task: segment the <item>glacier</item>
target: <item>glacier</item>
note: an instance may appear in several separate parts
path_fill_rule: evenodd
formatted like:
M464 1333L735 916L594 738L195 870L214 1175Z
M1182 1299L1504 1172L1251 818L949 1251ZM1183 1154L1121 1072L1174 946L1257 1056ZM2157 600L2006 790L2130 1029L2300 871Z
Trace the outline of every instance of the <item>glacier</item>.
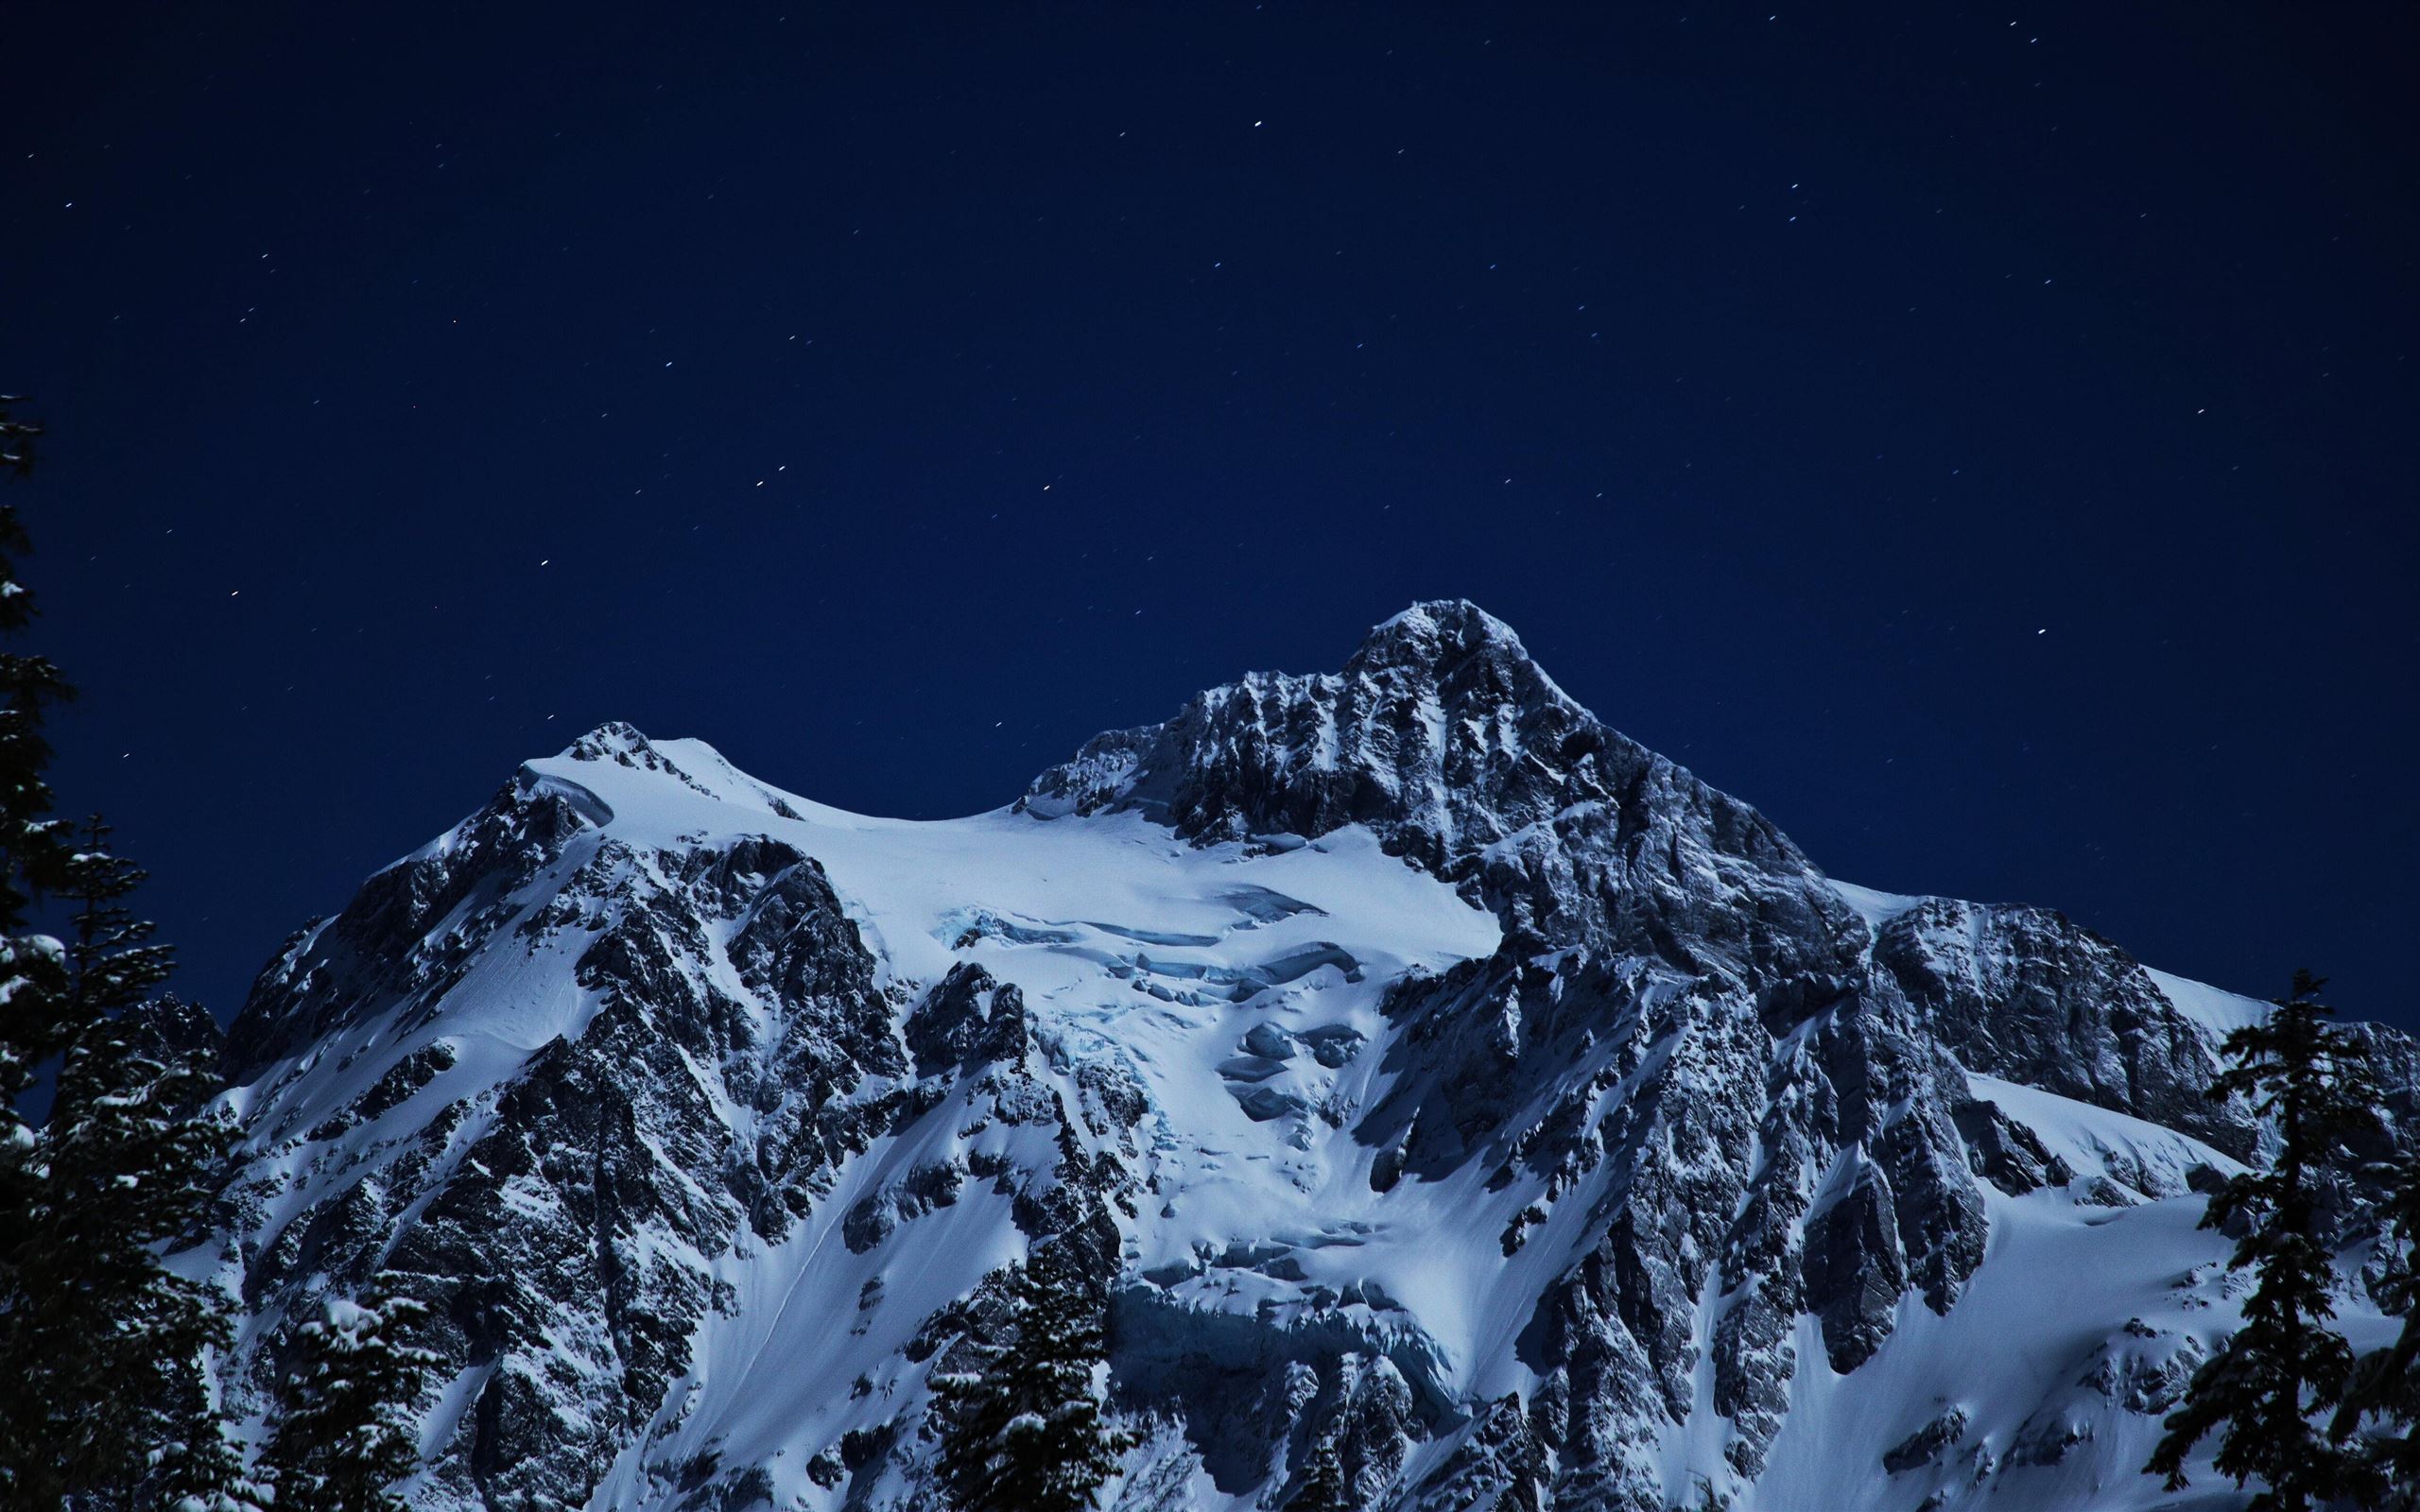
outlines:
M1255 674L1196 696L1166 723L1100 735L1000 810L947 821L884 820L828 808L740 773L708 746L610 724L522 768L480 809L285 943L228 1032L224 1106L245 1132L216 1230L175 1263L227 1288L244 1320L221 1385L258 1422L294 1324L384 1271L432 1309L424 1343L448 1362L420 1401L423 1509L936 1508L926 1382L995 1310L1001 1266L1063 1246L1111 1296L1110 1405L1144 1435L1106 1502L1120 1512L1284 1508L1315 1454L1334 1458L1363 1510L2222 1507L2243 1498L2202 1463L2187 1494L2138 1472L2189 1370L2229 1329L2243 1285L2199 1221L2205 1193L2272 1138L2244 1110L2204 1098L2224 1033L2264 1005L2157 971L2052 910L1881 894L1829 879L1764 816L1597 721L1475 605L1443 600L1387 621L1332 675ZM2326 1205L2357 1349L2394 1328L2368 1297L2385 1254L2370 1194L2348 1166ZM2420 1063L2408 1039L2364 1025L2391 1096L2386 1142L2409 1140Z

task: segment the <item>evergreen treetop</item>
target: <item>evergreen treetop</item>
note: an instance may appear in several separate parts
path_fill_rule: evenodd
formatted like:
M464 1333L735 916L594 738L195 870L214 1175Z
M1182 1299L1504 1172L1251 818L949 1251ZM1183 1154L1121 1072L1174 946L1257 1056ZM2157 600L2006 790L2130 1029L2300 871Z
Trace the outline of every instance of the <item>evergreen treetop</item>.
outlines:
M163 1267L160 1252L198 1225L227 1143L225 1125L195 1113L215 1087L215 1067L147 1040L128 1013L166 975L167 956L122 902L143 874L109 851L107 827L95 820L80 847L50 812L43 715L71 690L47 659L0 652L0 1503L13 1509L213 1512L244 1504L238 1463L208 1385L207 1358L230 1337L219 1297ZM28 539L12 507L0 504L0 632L24 629L34 609L13 568ZM26 930L26 911L37 894L75 903L71 943ZM11 419L0 395L0 465L25 472L39 425ZM18 1104L47 1069L55 1076L47 1118L37 1127Z
M231 1136L224 1122L194 1112L216 1087L215 1072L193 1057L157 1058L128 1014L166 975L167 956L120 902L143 875L106 849L108 827L95 819L81 847L63 860L64 881L78 904L57 990L63 1036L48 1120L27 1136L7 1177L10 1242L0 1268L8 1292L0 1321L0 1472L28 1508L89 1500L166 1507L208 1496L231 1481L233 1463L201 1377L204 1359L232 1337L218 1295L163 1267L159 1254L199 1222Z
M0 1124L14 1121L14 1103L30 1083L36 1066L63 1046L65 1005L57 1000L61 983L58 943L47 936L22 934L32 895L56 889L66 850L60 823L50 818L51 798L45 776L51 753L43 727L49 710L74 693L54 662L12 650L0 651L0 930L7 936L0 955ZM0 635L23 630L34 618L35 600L17 578L16 558L31 549L29 539L13 505L0 502ZM10 420L0 406L0 463L21 471L31 465L29 438L41 427Z
M2337 1444L2348 1444L2357 1465L2351 1495L2386 1512L2420 1512L2420 1151L2407 1156L2397 1173L2394 1193L2384 1209L2406 1253L2377 1290L2379 1300L2402 1313L2403 1325L2394 1343L2361 1357L2357 1363L2330 1432ZM2362 1434L2365 1420L2375 1425Z
M417 1398L426 1372L441 1363L434 1353L401 1342L426 1315L426 1309L382 1280L359 1302L328 1297L316 1316L296 1329L284 1395L285 1407L263 1460L276 1485L280 1507L307 1507L312 1512L403 1512L405 1504L395 1487L419 1469L417 1438L403 1408Z
M1096 1368L1106 1359L1105 1298L1060 1247L1046 1247L1007 1276L1008 1326L1013 1338L977 1346L976 1368L938 1376L933 1383L942 1426L939 1469L959 1512L1093 1512L1101 1489L1138 1437L1108 1424L1095 1383Z
M2325 1325L2334 1318L2332 1261L2316 1230L2314 1167L2337 1154L2346 1135L2373 1122L2377 1094L2361 1045L2328 1022L2334 1010L2316 1000L2325 981L2303 970L2265 1021L2233 1030L2222 1046L2232 1063L2208 1089L2213 1101L2244 1095L2277 1132L2276 1158L2269 1169L2235 1176L2212 1197L2200 1227L2241 1229L2228 1267L2253 1270L2258 1280L2242 1311L2242 1325L2196 1373L2146 1468L2174 1490L2187 1485L2184 1461L2202 1438L2224 1426L2214 1467L2240 1486L2256 1478L2266 1485L2249 1504L2250 1512L2304 1512L2347 1486L2354 1462L2312 1422L2342 1401L2353 1364L2348 1345Z

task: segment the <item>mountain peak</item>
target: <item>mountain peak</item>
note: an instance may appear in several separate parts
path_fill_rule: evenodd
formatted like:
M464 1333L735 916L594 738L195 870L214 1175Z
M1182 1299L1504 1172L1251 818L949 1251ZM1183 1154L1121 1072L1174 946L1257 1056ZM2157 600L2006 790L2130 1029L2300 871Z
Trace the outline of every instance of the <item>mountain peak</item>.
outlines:
M1343 668L1345 675L1395 667L1444 677L1472 660L1535 665L1513 627L1467 599L1419 601L1372 628Z
M1467 598L1420 600L1371 628L1356 660L1399 648L1452 648L1465 652L1499 646L1512 654L1527 655L1513 627Z
M622 757L635 757L640 753L653 750L651 744L643 732L627 721L608 720L578 738L559 753L560 758L577 761L613 760Z
M1550 707L1585 717L1586 712L1559 688L1533 659L1511 626L1466 598L1420 601L1374 627L1343 667L1343 677L1403 677L1434 685L1448 701L1455 701L1450 691L1469 685L1527 713Z
M1604 797L1616 774L1652 759L1600 724L1539 669L1511 627L1465 598L1421 601L1373 628L1340 672L1306 675L1257 673L1199 694L1163 724L1103 734L1035 781L1018 808L1039 818L1132 807L1164 819L1187 838L1202 842L1290 833L1313 838L1346 824L1363 823L1427 866L1442 867L1572 804Z

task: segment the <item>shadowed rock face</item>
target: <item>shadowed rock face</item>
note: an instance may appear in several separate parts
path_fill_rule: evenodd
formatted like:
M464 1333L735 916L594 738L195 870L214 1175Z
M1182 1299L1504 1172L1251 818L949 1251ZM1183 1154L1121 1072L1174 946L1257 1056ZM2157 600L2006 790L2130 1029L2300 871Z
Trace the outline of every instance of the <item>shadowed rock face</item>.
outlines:
M516 893L588 823L571 799L524 776L499 791L485 808L419 852L372 876L340 914L298 932L262 973L230 1028L226 1068L230 1082L249 1083L278 1059L298 1053L368 1011L386 1011L398 997L434 1003L454 980L460 963L517 909Z
M1754 866L1804 867L1804 859L1767 820L1599 722L1545 676L1508 627L1464 600L1417 605L1377 628L1336 675L1257 674L1198 696L1167 723L1100 735L1034 782L1019 807L1043 816L1132 807L1164 817L1183 835L1202 841L1275 834L1321 835L1349 823L1369 824L1415 863L1447 875L1478 875L1487 849L1559 819L1658 853L1648 864L1675 867L1701 857L1680 853L1684 829L1716 853ZM1572 902L1531 885L1540 904Z
M1197 846L1279 852L1355 825L1501 922L1494 953L1392 980L1372 1021L1231 1030L1223 1074L1257 1125L1343 1129L1381 1198L1467 1178L1475 1192L1537 1191L1499 1234L1508 1275L1559 1235L1511 1346L1530 1388L1462 1399L1416 1316L1374 1286L1349 1297L1304 1284L1286 1309L1204 1313L1164 1294L1209 1265L1300 1283L1288 1239L1135 1274L1135 1235L1167 1218L1153 1160L1184 1139L1126 1067L1040 1027L1039 1002L972 960L910 979L885 954L895 921L856 912L816 856L774 835L699 833L636 846L575 774L595 763L712 798L718 789L625 725L600 728L294 938L264 972L229 1039L251 1153L229 1192L231 1262L253 1318L232 1388L260 1400L302 1304L389 1269L433 1306L428 1339L450 1368L424 1404L436 1465L415 1495L428 1508L580 1505L610 1483L630 1505L746 1507L785 1468L662 1452L712 1379L698 1340L755 1328L732 1276L821 1222L833 1260L874 1266L854 1306L873 1313L894 1273L921 1274L953 1212L1001 1201L1027 1252L1050 1251L1086 1279L1114 1322L1113 1400L1155 1426L1118 1512L1181 1512L1201 1474L1226 1494L1358 1508L1659 1509L1694 1493L1665 1483L1665 1444L1705 1407L1731 1483L1757 1477L1790 1413L1804 1317L1830 1372L1865 1368L1914 1309L1947 1314L1985 1263L1992 1199L2063 1189L2078 1177L2024 1119L1970 1088L1972 1071L2175 1129L2241 1158L2260 1134L2241 1109L2207 1101L2216 1041L2118 948L2050 911L1912 900L1871 924L1769 820L1601 724L1556 687L1500 622L1458 601L1420 605L1377 628L1337 674L1253 676L1195 696L1167 723L1102 735L1037 779L1016 807L1035 821L1133 811ZM801 1418L843 1402L888 1404L799 1469L819 1509L932 1506L923 1379L1004 1327L999 1276L977 1267L900 1349L901 1376L795 1383ZM1966 1452L1967 1416L1926 1404L1874 1473L1915 1478ZM1377 1070L1367 1103L1262 1085L1288 1063ZM942 937L1076 950L1072 924L984 917ZM2121 1341L2111 1381L2172 1377L2179 1349ZM1228 892L1246 929L1318 910L1248 886ZM2414 1062L2408 1041L2377 1034L2394 1101L2411 1112ZM1210 938L1119 926L1128 947L1161 954ZM1238 1006L1302 975L1272 970L1233 985ZM479 959L504 987L469 1002L464 974ZM1360 962L1329 945L1316 966L1359 979ZM853 1176L875 1149L902 1152L879 1180Z
M1199 696L1166 724L1097 736L1070 762L1037 778L1024 803L1036 811L1091 813L1114 804L1145 807L1191 838L1235 838L1274 832L1316 835L1356 821L1388 828L1409 852L1429 863L1494 841L1584 796L1603 797L1617 777L1601 766L1633 767L1651 760L1643 749L1603 730L1535 667L1510 628L1467 603L1419 606L1379 627L1337 675L1258 674Z
M748 1241L777 1241L827 1183L833 1166L895 1116L898 1096L851 1102L866 1075L896 1076L906 1066L872 959L814 861L766 841L651 857L587 835L561 801L510 790L457 833L463 841L383 874L310 946L271 967L240 1025L261 1056L278 1051L277 1022L324 1022L312 991L349 966L408 1003L442 1001L448 955L416 948L430 919L458 915L462 952L510 923L535 944L563 942L570 973L599 1004L579 1032L541 1045L508 1080L443 1109L389 1151L372 1146L353 1158L374 1174L348 1181L337 1150L314 1151L352 1126L317 1126L300 1143L314 1201L282 1224L251 1224L247 1299L270 1316L321 1273L357 1285L381 1267L410 1278L435 1310L432 1340L474 1383L439 1476L494 1507L579 1497L690 1364L690 1337L720 1297L705 1261ZM357 1124L403 1102L456 1054L441 1040L368 1091L348 1112ZM233 1190L251 1216L302 1186L262 1171ZM544 908L510 889L553 866L570 874Z
M1971 1069L2031 1085L2188 1132L2239 1159L2250 1157L2255 1132L2253 1118L2239 1103L2211 1103L2203 1093L2219 1066L2207 1039L2169 1002L2143 969L2113 943L2048 909L1992 907L1936 898L1892 919L1881 931L1875 954L1923 1017L1925 1028Z

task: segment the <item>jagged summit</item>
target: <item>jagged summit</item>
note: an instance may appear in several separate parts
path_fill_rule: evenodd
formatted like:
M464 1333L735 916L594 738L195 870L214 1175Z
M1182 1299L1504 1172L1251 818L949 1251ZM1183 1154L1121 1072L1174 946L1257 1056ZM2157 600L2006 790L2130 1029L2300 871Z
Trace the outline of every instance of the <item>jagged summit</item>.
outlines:
M1514 628L1469 599L1421 600L1371 628L1343 669L1347 672L1384 666L1423 666L1442 681L1464 662L1477 657L1505 663L1533 663Z
M1560 687L1528 651L1513 627L1467 599L1420 601L1372 628L1341 670L1345 678L1400 672L1437 685L1454 702L1454 690L1478 685L1527 713L1556 705L1585 715L1586 712Z
M1098 735L1070 761L1041 774L1016 807L1043 819L1130 808L1160 819L1198 844L1250 837L1317 836L1348 823L1370 825L1396 850L1435 870L1466 868L1481 850L1577 805L1608 801L1648 778L1696 790L1696 780L1612 730L1562 691L1530 655L1512 627L1466 599L1422 601L1374 627L1338 673L1254 673L1198 695L1167 722Z
M1572 804L1606 797L1602 767L1661 765L1658 759L1599 722L1537 665L1512 627L1466 598L1419 601L1373 627L1336 674L1254 673L1195 696L1167 722L1097 735L1072 760L1042 773L1013 807L1035 818L1135 808L1201 844L1249 836L1317 836L1346 823L1371 823L1405 852L1442 866ZM704 785L632 725L617 720L601 724L565 747L559 758L665 772L693 786ZM729 765L700 742L681 741L719 768Z
M620 720L607 720L572 742L558 754L565 759L585 760L611 759L616 755L632 754L651 747L647 736L632 724Z

